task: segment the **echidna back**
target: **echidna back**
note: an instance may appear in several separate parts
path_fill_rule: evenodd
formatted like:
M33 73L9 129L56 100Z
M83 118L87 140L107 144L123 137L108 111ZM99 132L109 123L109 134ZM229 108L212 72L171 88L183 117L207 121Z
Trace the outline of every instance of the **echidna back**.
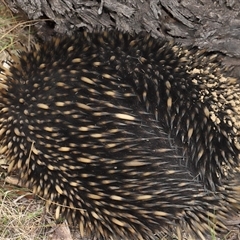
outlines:
M19 62L14 63L5 74L6 79L4 83L7 87L1 89L0 112L1 123L0 138L3 153L7 155L10 165L10 171L16 168L20 169L20 177L34 192L50 202L55 207L57 219L63 214L75 224L79 224L82 233L107 238L111 236L128 239L151 239L157 232L166 231L173 223L191 229L201 236L206 229L214 228L222 231L223 225L222 220L236 208L232 206L232 199L239 198L233 186L231 194L206 192L205 187L219 191L221 183L222 165L227 162L230 167L237 163L236 155L238 151L234 141L230 141L237 134L226 123L216 124L210 117L214 100L204 101L206 96L200 90L209 88L202 74L198 75L193 72L196 66L191 68L187 59L192 54L204 59L194 48L191 52L183 52L180 47L163 42L159 42L148 36L133 36L116 32L90 33L85 32L71 38L57 39L35 48L30 52L21 54ZM220 82L215 88L224 95L225 91ZM217 72L209 81L214 81L219 76ZM212 67L217 66L216 59L212 58ZM225 158L221 158L224 146ZM203 182L197 181L197 174ZM230 135L224 134L226 130Z

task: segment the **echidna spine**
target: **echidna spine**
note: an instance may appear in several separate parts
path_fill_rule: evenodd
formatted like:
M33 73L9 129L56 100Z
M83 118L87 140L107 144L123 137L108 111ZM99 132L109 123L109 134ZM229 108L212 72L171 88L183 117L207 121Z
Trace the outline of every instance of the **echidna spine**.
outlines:
M1 152L6 155L10 164L9 171L20 169L20 178L37 194L43 197L52 205L56 204L56 219L62 214L74 223L79 223L81 233L101 238L130 239L152 239L157 232L166 232L174 224L196 234L203 239L205 233L212 230L223 231L226 227L223 221L239 208L239 185L231 176L234 166L238 164L239 104L239 85L236 79L225 76L216 56L194 49L188 49L163 41L156 40L145 34L135 35L124 34L116 31L106 32L98 33L84 33L70 38L56 39L34 48L29 52L22 52L19 61L12 64L9 71L2 68L4 79L1 83L0 114L0 136ZM230 178L226 181L225 174Z

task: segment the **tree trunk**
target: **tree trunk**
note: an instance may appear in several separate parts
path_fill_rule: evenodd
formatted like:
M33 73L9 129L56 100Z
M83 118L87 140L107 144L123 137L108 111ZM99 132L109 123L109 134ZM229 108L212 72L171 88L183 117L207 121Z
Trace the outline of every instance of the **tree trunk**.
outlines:
M121 30L130 32L134 31L138 32L144 30L151 33L154 37L173 38L184 44L192 44L201 48L205 48L211 51L218 51L226 54L230 56L240 57L240 3L236 0L221 0L217 1L209 0L124 0L103 0L99 1L95 0L23 0L6 0L9 7L15 12L21 10L26 13L29 19L50 19L52 24L49 24L49 21L41 22L41 27L54 26L54 31L61 33L69 33L79 28L83 27L91 30L97 27L116 28Z

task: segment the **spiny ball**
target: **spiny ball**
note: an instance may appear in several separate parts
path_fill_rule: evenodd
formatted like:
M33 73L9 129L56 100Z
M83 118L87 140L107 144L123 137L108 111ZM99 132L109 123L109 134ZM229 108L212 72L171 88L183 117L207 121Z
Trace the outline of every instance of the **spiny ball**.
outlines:
M22 51L19 57L14 57L9 69L1 68L0 97L0 137L1 153L6 155L9 165L9 173L19 168L20 179L36 194L47 200L47 207L54 207L56 218L64 216L71 222L78 225L82 235L93 236L103 239L153 239L156 234L174 231L181 237L180 228L192 235L196 234L202 239L213 230L220 231L227 230L224 221L239 209L240 191L237 175L234 171L239 162L239 104L240 88L237 79L225 76L226 69L220 66L218 56L193 48L184 48L176 44L153 38L148 34L144 33L130 35L116 31L93 32L95 33L82 32L71 37L57 38L43 44L33 46L31 51Z

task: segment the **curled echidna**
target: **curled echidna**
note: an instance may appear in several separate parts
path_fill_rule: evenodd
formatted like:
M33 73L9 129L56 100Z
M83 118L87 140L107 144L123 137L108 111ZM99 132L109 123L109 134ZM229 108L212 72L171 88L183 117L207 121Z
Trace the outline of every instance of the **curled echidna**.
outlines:
M82 234L107 239L111 236L115 239L152 239L156 233L169 231L170 227L179 234L179 229L183 228L190 234L194 233L203 239L206 234L213 230L222 231L226 229L224 221L239 208L240 190L232 170L238 165L239 145L239 85L236 79L224 76L225 69L219 66L219 60L217 56L194 48L188 49L160 40L154 39L147 34L131 35L116 31L90 33L84 32L69 38L55 39L42 45L37 45L29 52L22 52L10 66L9 70L2 68L3 79L0 83L0 135L1 153L5 154L9 163L9 173L14 169L19 169L20 177L33 192L47 200L47 205L55 206L56 218L63 215L79 227Z

